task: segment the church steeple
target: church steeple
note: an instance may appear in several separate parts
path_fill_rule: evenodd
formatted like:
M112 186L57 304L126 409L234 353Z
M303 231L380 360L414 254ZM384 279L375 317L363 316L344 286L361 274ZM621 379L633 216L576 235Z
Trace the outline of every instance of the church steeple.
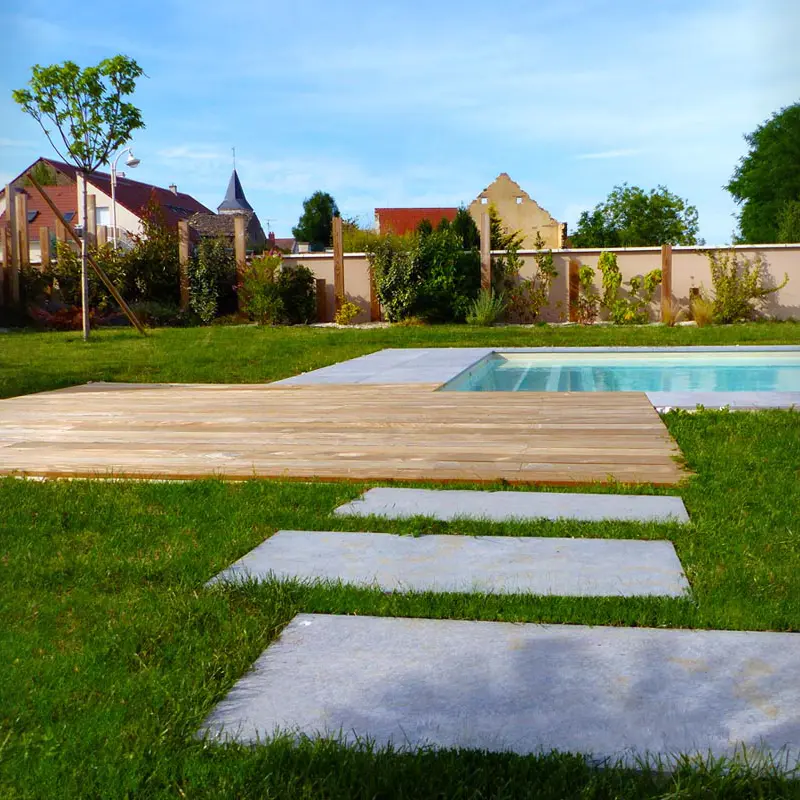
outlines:
M224 200L218 207L218 213L242 212L253 211L252 207L248 202L246 198L240 181L236 169L234 168L230 179Z

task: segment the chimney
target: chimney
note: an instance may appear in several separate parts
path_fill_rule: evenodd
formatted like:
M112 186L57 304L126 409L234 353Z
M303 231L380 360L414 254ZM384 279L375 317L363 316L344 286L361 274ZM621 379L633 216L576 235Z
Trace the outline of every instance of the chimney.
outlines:
M170 184L168 188L173 194L177 196L178 193L176 184Z
M268 235L268 239L271 243L275 244L275 233L271 230Z

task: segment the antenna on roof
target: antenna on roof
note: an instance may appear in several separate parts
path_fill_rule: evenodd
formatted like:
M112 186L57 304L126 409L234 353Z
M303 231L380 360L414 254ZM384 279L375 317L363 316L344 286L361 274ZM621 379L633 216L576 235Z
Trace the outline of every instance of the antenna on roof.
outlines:
M276 219L277 218L271 218L269 219L265 219L264 221L266 222L267 226L267 231L268 233L272 230L271 229L270 223Z
M233 164L233 168L234 170L236 169L235 154L235 147L232 147Z

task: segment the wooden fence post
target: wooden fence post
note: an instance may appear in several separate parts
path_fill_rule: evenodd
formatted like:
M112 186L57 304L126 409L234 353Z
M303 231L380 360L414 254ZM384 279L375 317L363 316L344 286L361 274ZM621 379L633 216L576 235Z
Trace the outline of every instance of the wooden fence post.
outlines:
M20 266L28 266L30 263L30 244L28 232L28 195L24 192L18 192L16 196L16 214L19 242L19 262Z
M43 269L49 266L51 261L51 248L50 229L46 226L41 226L40 229L39 239L40 243L40 264Z
M237 213L234 217L234 247L237 275L237 285L241 284L246 267L246 249L245 218ZM242 310L242 297L241 293L237 293L237 304L240 311Z
M87 237L87 244L90 248L96 245L96 235L97 231L96 220L96 196L92 194L87 196L87 220L84 220L84 232Z
M334 281L335 309L337 313L345 299L345 285L343 251L343 236L342 221L340 216L334 216L333 221L333 240L334 262Z
M4 224L0 229L0 245L2 245L2 260L0 260L0 309L5 303L5 299L8 293L7 286L7 281L10 258L10 246L7 227Z
M665 309L667 314L671 313L672 290L672 244L663 244L661 250L661 262L662 277L661 290L661 318L663 322L665 315Z
M377 289L373 271L371 267L368 267L369 273L370 303L370 322L381 321L381 310L380 301L377 293Z
M190 242L188 221L181 219L178 223L179 251L180 289L180 310L185 311L188 309L190 301L189 282L189 260L190 256L189 249Z
M6 187L6 209L9 226L7 243L10 239L10 245L9 249L10 255L9 263L6 271L7 303L12 306L18 305L20 300L19 281L19 269L20 263L19 240L17 218L16 189L9 183Z
M96 235L96 243L98 248L102 247L106 245L108 241L108 227L104 225L99 225L101 226L97 226Z
M570 258L568 272L568 300L569 322L578 322L578 305L580 289L579 272L580 266L578 261L574 258Z
M480 238L481 276L481 290L491 290L491 231L489 215L485 212L481 215Z
M325 278L316 278L316 296L317 318L319 322L327 322L327 288Z

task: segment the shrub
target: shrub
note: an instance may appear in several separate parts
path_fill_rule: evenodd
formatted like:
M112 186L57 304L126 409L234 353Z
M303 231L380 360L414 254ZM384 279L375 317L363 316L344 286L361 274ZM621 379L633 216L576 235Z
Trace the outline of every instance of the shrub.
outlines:
M400 237L390 234L379 237L370 247L368 254L378 296L389 320L394 322L418 315L428 321L464 321L471 300L477 295L480 281L480 256L476 250L464 251L461 236L451 227L445 230L435 230L425 235L416 233Z
M714 316L714 302L699 294L692 297L690 301L690 312L693 320L697 323L698 327L704 327L709 325L713 322Z
M188 268L190 307L205 324L209 324L220 311L223 305L222 300L230 297L236 274L236 265L235 258L226 241L220 238L201 239L196 249Z
M764 261L760 254L751 259L732 250L719 254L712 251L708 252L714 296L713 302L715 322L728 323L753 319L768 295L778 291L788 283L788 273L781 284L770 288L765 287L767 276Z
M470 308L466 316L466 322L471 325L484 326L491 326L501 318L506 308L506 304L502 296L495 294L494 290L490 289L482 289L476 299L472 301Z
M278 293L283 306L283 321L289 324L307 324L316 318L316 286L314 273L307 267L303 265L289 266L284 263L278 275Z
M141 322L151 327L170 326L179 326L186 325L190 320L189 315L181 311L177 305L162 303L155 301L140 301L130 304L130 308Z
M587 264L579 268L578 274L579 288L577 300L573 308L577 322L584 324L590 324L595 321L599 313L600 297L594 287L594 270Z
M343 297L340 300L340 304L335 314L334 323L341 325L350 325L356 317L360 314L361 308L356 304Z
M502 264L504 271L505 295L508 299L507 308L508 316L518 322L531 323L537 319L542 309L548 305L553 282L558 273L554 266L552 251L544 248L544 243L538 231L535 244L537 251L533 256L537 269L531 278L519 278L519 270L522 263L517 254L517 244L513 242Z
M661 323L669 327L674 327L680 320L683 315L683 311L673 297L663 297L661 304Z
M40 272L39 295L43 295L53 303L62 303L68 306L81 306L81 265L80 254L65 242L56 242L56 258ZM126 271L126 265L124 255L114 252L110 244L98 249L94 248L89 252L98 265L118 289L124 290ZM102 312L115 308L116 304L108 290L90 266L88 275L89 291L89 306Z
M628 297L619 297L619 291L623 284L621 272L618 266L616 254L604 250L600 255L598 261L598 268L602 274L603 293L601 303L607 310L612 321L617 324L642 324L649 320L652 298L656 288L660 285L662 278L661 269L655 269L642 276L635 276L627 282Z

